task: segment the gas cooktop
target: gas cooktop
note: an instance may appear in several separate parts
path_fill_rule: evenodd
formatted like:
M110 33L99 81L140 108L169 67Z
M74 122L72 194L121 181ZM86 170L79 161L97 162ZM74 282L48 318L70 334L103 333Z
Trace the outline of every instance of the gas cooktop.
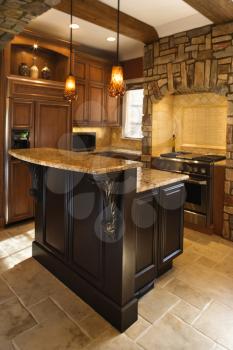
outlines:
M164 158L176 159L180 159L198 161L208 163L212 163L227 159L225 158L227 157L220 155L215 155L209 154L205 155L201 154L188 152L182 151L176 151L178 152L173 152L159 155Z

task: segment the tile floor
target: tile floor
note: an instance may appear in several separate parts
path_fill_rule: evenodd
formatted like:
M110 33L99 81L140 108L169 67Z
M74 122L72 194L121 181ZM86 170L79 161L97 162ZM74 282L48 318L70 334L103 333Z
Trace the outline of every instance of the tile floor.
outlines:
M163 350L183 349L214 350L233 349L233 243L224 240L216 236L209 236L185 229L185 252L174 261L174 268L159 279L156 288L141 299L139 303L139 320L122 335L92 309L54 277L31 257L31 244L34 233L33 224L30 223L0 231L0 350L76 350L80 349L95 350L136 350L143 349L147 350L156 349Z

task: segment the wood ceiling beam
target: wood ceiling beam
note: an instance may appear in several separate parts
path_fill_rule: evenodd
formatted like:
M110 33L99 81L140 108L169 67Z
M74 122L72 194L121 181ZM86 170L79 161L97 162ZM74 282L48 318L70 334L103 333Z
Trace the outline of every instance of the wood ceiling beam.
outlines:
M184 0L184 1L210 20L214 23L217 24L226 22L231 21L233 20L233 2L230 0Z
M73 3L73 15L79 18L116 32L117 10L97 0L74 0ZM124 35L131 38L142 42L148 44L158 39L158 34L155 28L131 16L121 12L120 17L120 34ZM62 0L61 3L54 7L56 9L66 13L70 15L70 0Z

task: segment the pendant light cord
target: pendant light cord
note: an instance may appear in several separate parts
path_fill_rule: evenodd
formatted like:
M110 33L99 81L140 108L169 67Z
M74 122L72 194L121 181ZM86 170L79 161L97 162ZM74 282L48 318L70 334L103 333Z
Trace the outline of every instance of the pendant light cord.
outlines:
M119 65L119 36L120 32L119 34L120 28L120 0L118 0L118 4L117 17L117 65Z
M70 21L70 75L72 75L72 60L73 44L73 30L72 26L73 22L73 0L70 0L70 14L71 12Z

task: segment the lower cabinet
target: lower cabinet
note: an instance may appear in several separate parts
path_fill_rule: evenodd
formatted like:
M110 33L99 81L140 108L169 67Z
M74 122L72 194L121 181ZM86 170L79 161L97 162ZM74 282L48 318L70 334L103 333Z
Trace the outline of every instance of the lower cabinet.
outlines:
M135 200L133 212L136 232L136 263L135 294L143 294L153 285L155 278L162 274L172 267L172 260L183 252L183 211L184 195L185 191L183 182L160 188L156 191L149 191L139 194Z
M183 252L183 208L185 192L185 188L183 183L179 184L176 184L172 186L161 188L160 193L159 202L159 225L158 248L158 275L160 275L164 272L171 267L172 260Z
M8 200L9 204L8 219L8 223L12 223L18 221L33 217L34 213L34 205L32 197L30 195L29 190L31 187L31 175L27 164L18 160L11 160L9 167L9 187Z
M136 269L135 286L135 290L138 291L149 285L150 283L154 281L155 275L157 268L157 263L156 258L157 254L158 234L158 203L158 191L153 193L148 193L140 195L134 202L133 214L133 218L135 223L136 231Z

